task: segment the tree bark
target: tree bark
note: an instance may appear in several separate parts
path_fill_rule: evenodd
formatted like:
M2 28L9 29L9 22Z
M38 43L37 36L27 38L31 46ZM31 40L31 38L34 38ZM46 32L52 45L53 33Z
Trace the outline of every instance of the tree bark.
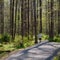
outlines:
M58 0L59 4L58 5L58 34L60 34L60 0Z
M40 0L40 33L42 33L42 0Z
M34 21L35 33L35 44L38 43L37 38L37 30L36 21L37 23L36 18L36 2L37 1L33 0L34 12Z
M4 34L4 0L0 0L0 33L3 34Z
M12 37L13 41L15 37L14 34L14 0L10 0L10 24L11 30L10 30Z
M53 13L53 0L51 0L51 17L50 24L49 35L50 41L53 41L54 39L54 24Z

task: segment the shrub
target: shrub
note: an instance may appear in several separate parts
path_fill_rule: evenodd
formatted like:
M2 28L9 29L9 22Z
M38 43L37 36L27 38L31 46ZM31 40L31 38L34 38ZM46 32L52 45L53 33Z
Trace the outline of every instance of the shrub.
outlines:
M60 42L60 37L59 36L55 36L54 39L55 42Z
M26 48L26 47L32 46L34 44L34 41L32 40L32 38L30 38L30 40L29 41L27 37L24 37L24 42L23 43L24 43L24 47ZM31 37L31 36L30 36Z
M42 40L44 40L48 39L48 35L42 34Z
M22 41L22 37L21 36L17 36L17 34L14 41L15 47L19 49L20 48L25 48L29 46L32 46L34 43L32 39L30 38L28 41L28 37L24 36L23 39L23 43ZM31 36L30 35L30 37L31 37Z
M2 34L1 41L4 42L10 42L10 35L6 34L4 34L3 36Z
M48 38L49 42L53 42L55 41L51 39L53 38Z
M15 37L14 43L15 47L19 48L20 46L21 38L20 34L19 37L17 34Z
M15 49L14 46L14 44L12 43L8 44L10 43L3 45L3 47L4 49L2 50L7 51L11 51Z

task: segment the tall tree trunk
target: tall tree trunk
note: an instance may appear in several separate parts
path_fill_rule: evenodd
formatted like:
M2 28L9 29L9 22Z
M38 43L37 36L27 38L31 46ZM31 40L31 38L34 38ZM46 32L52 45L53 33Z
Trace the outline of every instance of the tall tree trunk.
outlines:
M58 5L58 34L60 34L60 0L58 0L59 4Z
M15 9L15 24L14 35L15 37L16 31L16 24L17 12L18 0L16 0Z
M48 34L48 12L47 14L48 8L48 2L46 0L46 34Z
M21 8L20 5L20 1L18 1L18 35L20 35L20 26L21 28L20 23L20 16L21 18L20 13L21 13L20 8Z
M10 22L11 32L10 30L12 37L12 39L16 38L14 36L14 0L10 0Z
M33 0L34 12L34 21L35 33L35 43L38 43L37 38L37 30L36 21L37 23L36 18L36 2L37 1Z
M40 33L42 33L42 0L40 0Z
M24 4L23 0L21 0L21 30L22 40L21 45L23 45L23 34L24 36L23 27L23 2Z
M28 41L29 39L29 0L28 1Z
M32 3L33 0L31 0L31 24L30 22L31 26L31 35L33 41L33 3L32 5L33 1Z
M53 41L54 35L54 24L53 13L53 0L51 0L51 19L50 24L49 35L50 41Z
M4 0L0 0L0 33L3 34L4 34Z

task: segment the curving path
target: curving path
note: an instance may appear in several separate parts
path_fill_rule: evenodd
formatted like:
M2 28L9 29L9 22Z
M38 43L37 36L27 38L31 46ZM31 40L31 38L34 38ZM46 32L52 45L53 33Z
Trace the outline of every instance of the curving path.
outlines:
M20 51L8 57L6 60L52 60L52 58L56 55L59 50L60 52L60 43L51 42L45 41L43 42L42 42L32 47L26 49L22 51Z

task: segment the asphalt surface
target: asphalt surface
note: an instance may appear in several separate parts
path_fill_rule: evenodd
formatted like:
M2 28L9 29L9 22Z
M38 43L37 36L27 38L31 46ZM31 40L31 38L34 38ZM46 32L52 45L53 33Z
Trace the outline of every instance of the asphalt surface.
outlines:
M20 51L12 55L5 59L6 60L52 60L52 59L60 50L60 43L51 42L45 41L43 42L42 42L38 44L37 44L34 46L26 49L22 51Z

